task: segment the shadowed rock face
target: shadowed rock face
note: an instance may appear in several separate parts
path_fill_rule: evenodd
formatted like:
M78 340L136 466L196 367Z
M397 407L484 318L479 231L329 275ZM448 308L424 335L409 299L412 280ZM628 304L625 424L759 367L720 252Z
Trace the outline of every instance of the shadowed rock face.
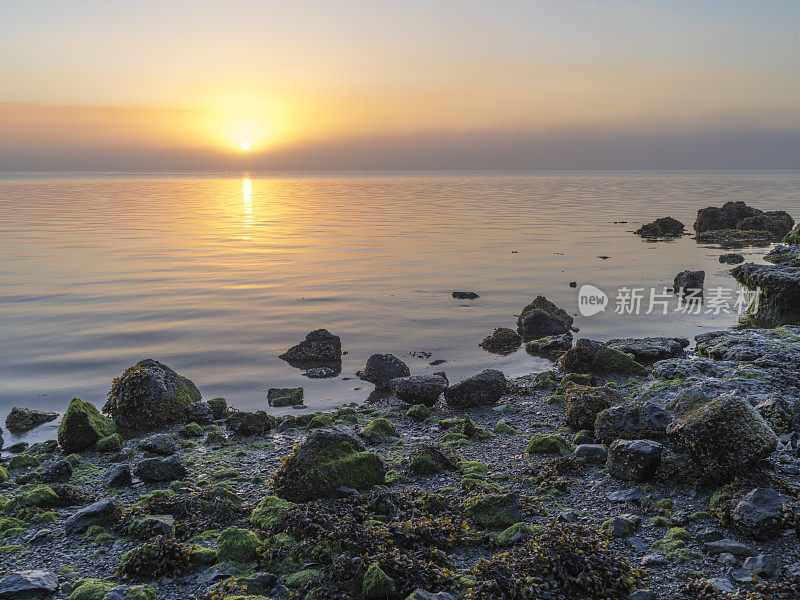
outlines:
M683 235L685 227L683 223L669 216L657 219L651 223L644 225L634 233L646 238L678 237Z
M796 259L787 260L777 265L759 265L752 263L742 264L732 269L731 273L738 282L752 290L761 289L758 315L769 319L793 321L800 317L800 259Z
M722 207L708 207L699 210L693 227L698 234L697 241L705 243L720 243L725 245L746 244L750 243L757 244L780 240L791 230L794 224L793 217L784 211L764 211L747 205L742 201L725 203Z
M525 341L566 333L572 327L573 319L567 312L540 295L522 310L517 321L517 330Z
M504 374L496 370L487 369L476 375L463 380L445 389L445 399L449 407L458 408L467 408L494 404L507 392L508 384Z
M305 339L279 356L293 366L301 368L320 364L341 362L342 351L340 338L325 329L318 329L308 333Z
M648 337L646 338L626 338L609 340L606 345L612 349L632 355L637 362L651 362L668 358L682 356L685 348L689 346L690 342L684 338L656 337Z

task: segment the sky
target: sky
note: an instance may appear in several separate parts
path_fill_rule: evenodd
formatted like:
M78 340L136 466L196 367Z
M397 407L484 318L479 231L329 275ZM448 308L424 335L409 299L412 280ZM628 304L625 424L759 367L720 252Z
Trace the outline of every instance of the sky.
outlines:
M800 168L800 3L795 0L658 1L642 0L371 1L171 0L39 2L6 0L0 1L0 170L389 169L549 169Z

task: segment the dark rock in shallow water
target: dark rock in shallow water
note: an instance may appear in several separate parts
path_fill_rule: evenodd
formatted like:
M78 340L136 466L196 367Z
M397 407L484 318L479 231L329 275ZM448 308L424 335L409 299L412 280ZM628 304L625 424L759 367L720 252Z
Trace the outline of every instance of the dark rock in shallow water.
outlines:
M391 392L400 400L410 405L423 404L429 407L433 406L444 391L448 384L447 380L443 377L438 375L422 375L397 378L390 381Z
M610 475L618 479L631 481L644 482L654 477L660 463L662 448L660 443L649 440L617 440L609 447L607 464Z
M541 338L528 341L525 346L526 352L532 355L545 357L555 359L561 356L572 347L572 334L568 332L560 335Z
M468 408L493 404L499 400L507 391L508 383L503 373L497 370L487 369L478 374L463 380L458 383L447 388L444 393L447 404L452 408Z
M187 471L178 455L173 455L163 460L155 458L144 459L137 464L133 471L136 476L143 481L149 482L172 481L179 481L186 477Z
M177 445L175 440L171 435L165 434L157 434L140 441L137 448L142 451L165 456L169 456L173 454L177 451Z
M576 345L561 356L560 363L567 373L595 373L605 375L611 373L646 375L648 372L647 368L635 361L632 356L609 347L600 342L583 338L577 341Z
M373 383L378 390L389 390L391 380L410 375L410 371L408 367L402 360L391 354L374 354L368 358L365 368L358 376L363 380Z
M68 481L72 475L73 469L72 465L68 461L61 459L51 459L41 464L40 471L40 480L45 483L64 482Z
M478 293L466 291L454 291L451 296L455 299L476 299L480 297Z
M311 379L318 379L331 378L337 376L341 372L341 368L336 369L331 367L326 367L313 367L306 370L302 375L307 377Z
M794 224L793 218L783 211L775 211L757 215L743 219L737 223L736 228L745 231L765 231L770 233L775 240L779 240L789 233Z
M361 441L347 430L336 428L332 430L315 430L283 463L274 476L273 485L275 493L278 497L295 502L304 502L316 498L328 497L334 495L337 489L343 486L361 491L384 483L385 469L379 456L372 452L366 452Z
M725 229L723 230L716 230L699 233L695 238L698 243L709 244L716 244L723 248L741 248L749 246L758 247L764 247L769 245L773 240L772 234L766 231L730 229Z
M734 509L731 516L733 521L747 534L759 540L767 540L776 538L782 534L784 527L784 522L787 515L784 497L775 490L767 488L756 488L743 497Z
M44 411L34 410L26 408L14 407L10 412L6 418L5 424L9 431L13 433L23 433L40 425L54 420L58 418L59 413L50 411Z
M605 343L607 347L632 355L637 362L651 362L684 355L684 349L689 346L690 342L684 338L656 337L649 337L645 338L634 338L612 339Z
M792 263L800 259L800 245L793 245L787 246L777 245L764 256L764 260L771 263L776 264Z
M294 366L311 365L315 363L335 363L341 361L342 351L340 338L325 329L318 329L308 333L303 341L283 353L279 357Z
M748 206L743 201L725 203L722 207L710 207L699 210L693 227L698 234L697 241L703 243L718 243L725 246L764 245L782 238L790 231L794 224L793 217L784 211L764 211Z
M303 404L304 390L301 386L294 388L270 388L267 393L268 403L271 406L277 407L298 406Z
M745 261L743 255L736 253L727 253L719 256L719 262L725 264L739 264Z
M522 310L517 320L517 330L525 341L566 333L572 327L573 319L568 313L540 295ZM535 311L539 311L532 317L527 316ZM540 312L546 313L543 317Z
M483 339L479 345L486 350L493 353L502 354L509 354L517 350L522 342L521 336L514 330L507 328L496 328L492 334Z
M264 411L257 411L253 412L235 412L228 416L225 422L229 430L236 434L245 436L262 435L273 428L276 422L275 418Z
M698 210L697 216L694 225L694 230L699 233L712 230L733 229L743 220L761 214L760 210L749 206L740 200L736 202L727 202L721 207L709 207Z
M85 532L91 525L110 525L116 523L121 519L123 511L122 504L117 500L113 498L105 498L88 505L78 511L66 519L64 523L65 532L69 534L75 535Z
M780 320L785 319L794 320L800 317L800 260L793 260L777 265L760 265L752 263L743 264L733 268L730 272L737 281L752 290L760 289L761 293L759 299L758 316Z
M657 219L655 221L645 225L634 232L636 234L646 238L678 237L683 235L685 227L683 223L669 216Z
M132 483L131 471L129 465L125 464L116 464L110 466L103 475L102 484L107 488L129 487Z
M0 581L0 598L11 600L37 600L54 594L58 589L58 577L53 571L39 570L14 571Z
M705 272L701 270L697 271L688 270L684 270L674 277L674 289L676 294L689 294L702 292L704 285Z
M115 423L131 429L142 430L150 430L180 421L184 418L186 406L201 400L201 394L193 382L187 378L180 375L166 365L152 359L145 359L125 371L119 378L115 379L103 412L110 415Z

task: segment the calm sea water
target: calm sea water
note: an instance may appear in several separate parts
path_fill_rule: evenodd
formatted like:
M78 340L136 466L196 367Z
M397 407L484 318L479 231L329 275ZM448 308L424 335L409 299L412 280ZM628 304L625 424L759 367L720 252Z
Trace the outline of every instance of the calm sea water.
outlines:
M669 243L643 241L631 232L643 222L671 214L690 227L698 208L740 199L764 209L785 209L800 219L800 172L576 173L438 173L133 175L4 174L0 184L0 419L14 405L61 411L74 396L102 405L113 377L144 356L159 359L195 381L205 397L223 396L240 409L265 409L268 387L304 385L309 409L366 399L372 387L350 378L373 352L390 352L402 357L416 374L443 369L455 380L492 365L512 376L547 369L551 363L521 351L506 357L491 356L477 345L496 326L514 326L517 312L539 293L576 314L577 292L568 282L591 283L612 294L610 309L596 317L575 319L581 335L601 339L624 336L677 335L692 337L703 330L732 326L737 316L729 314L616 315L613 297L619 287L663 288L684 268L706 269L706 287L737 288L717 258L723 251L685 238ZM311 381L276 356L319 326L340 335L347 353L340 378ZM476 291L481 297L474 301L453 300L452 290ZM760 261L766 249L744 249L747 259ZM54 424L35 431L34 437L52 437ZM437 368L428 363L437 358L448 361Z

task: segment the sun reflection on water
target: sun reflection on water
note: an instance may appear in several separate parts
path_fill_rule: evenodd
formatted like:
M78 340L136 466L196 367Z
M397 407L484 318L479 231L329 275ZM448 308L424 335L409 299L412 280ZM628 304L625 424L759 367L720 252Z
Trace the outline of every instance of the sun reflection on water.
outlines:
M245 229L249 229L252 228L253 222L252 196L252 180L249 178L242 178L242 185L243 209L243 224ZM245 235L241 239L248 240L249 236Z

